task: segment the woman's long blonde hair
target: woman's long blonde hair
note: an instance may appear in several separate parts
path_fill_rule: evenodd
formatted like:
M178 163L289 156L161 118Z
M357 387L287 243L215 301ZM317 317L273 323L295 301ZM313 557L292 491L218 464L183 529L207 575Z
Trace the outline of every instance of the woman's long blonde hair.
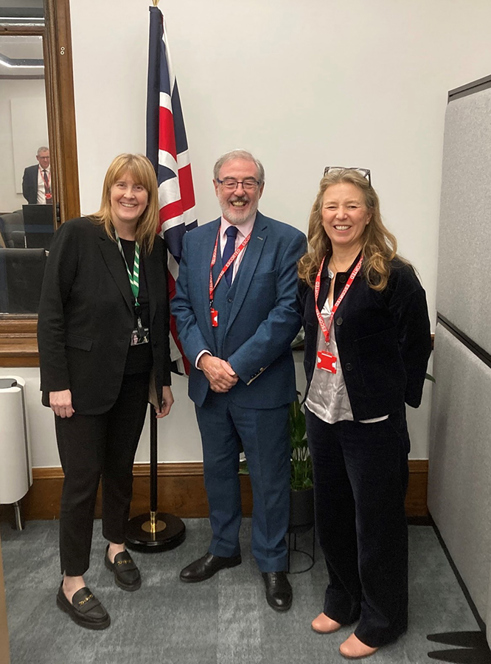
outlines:
M394 235L389 232L382 222L378 196L368 180L358 171L351 169L341 169L330 173L321 179L319 190L310 214L308 233L309 251L300 259L298 271L300 279L304 280L310 287L314 287L315 279L324 256L330 256L332 251L331 242L322 225L322 208L324 194L328 187L341 183L351 183L362 191L366 207L371 217L361 237L363 260L363 273L370 287L380 292L386 288L390 272L390 263L397 255L397 241Z
M137 223L135 239L145 252L151 253L158 227L159 217L158 189L155 171L150 161L144 155L124 153L116 157L109 166L104 180L100 210L88 217L95 223L104 225L107 235L114 240L114 228L111 218L111 207L110 192L111 188L124 174L128 173L137 185L141 185L148 191L148 203L146 208Z

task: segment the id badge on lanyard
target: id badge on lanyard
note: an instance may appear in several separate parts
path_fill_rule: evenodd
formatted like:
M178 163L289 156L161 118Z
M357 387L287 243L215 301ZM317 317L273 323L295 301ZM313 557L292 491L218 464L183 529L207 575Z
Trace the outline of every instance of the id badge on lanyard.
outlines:
M211 323L212 327L218 327L218 311L211 306L210 305L210 309Z
M337 357L331 353L327 351L318 351L317 356L317 368L327 371L334 374L337 373Z
M140 314L140 305L136 306L135 305L136 327L131 334L130 346L136 346L144 344L149 343L149 328L143 327Z
M119 249L124 261L132 292L135 299L134 313L136 318L136 327L132 330L130 340L130 346L136 346L149 343L149 328L144 327L141 320L141 307L138 301L139 289L139 276L140 248L138 242L135 242L135 251L133 265L133 272L130 271L118 233L115 228L115 235Z
M329 320L327 326L324 320L321 313L318 308L318 298L320 290L320 281L325 259L325 256L321 263L315 282L314 293L315 309L317 318L327 346L329 346L330 340L330 330L334 317L334 315L353 282L361 267L363 260L362 256L353 270L343 290L332 308L329 316ZM316 368L326 371L333 374L337 374L337 357L333 354L326 350L318 350L317 357Z
M217 328L219 324L218 321L218 311L213 306L214 292L222 278L228 269L232 267L234 261L246 247L251 237L251 232L243 241L223 267L214 284L213 279L212 271L216 262L219 238L220 236L220 229L219 227L210 265L209 293L210 303L210 318L212 327Z

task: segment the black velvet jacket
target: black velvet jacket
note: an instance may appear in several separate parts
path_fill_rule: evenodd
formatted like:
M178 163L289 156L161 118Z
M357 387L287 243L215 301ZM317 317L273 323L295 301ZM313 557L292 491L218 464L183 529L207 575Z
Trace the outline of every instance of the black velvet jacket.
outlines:
M391 272L386 290L380 292L369 288L361 269L334 316L335 331L340 361L355 421L383 416L401 409L406 403L413 407L420 405L427 364L431 349L431 335L425 293L412 267L396 259L391 264ZM304 363L307 379L307 393L316 364L318 324L315 311L314 292L305 282L299 281L298 299L305 332L305 354ZM326 259L323 270L318 305L321 311L327 297L330 281ZM338 297L356 263L356 260L347 272L337 274L334 289L334 301Z

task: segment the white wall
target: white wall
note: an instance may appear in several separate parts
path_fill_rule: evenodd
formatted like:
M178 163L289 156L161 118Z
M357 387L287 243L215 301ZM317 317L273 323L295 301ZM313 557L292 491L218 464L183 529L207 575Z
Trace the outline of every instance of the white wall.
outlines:
M194 415L190 408L187 396L187 379L175 375L173 379L173 389L176 402L170 415L163 420L158 420L158 462L184 462L201 460L201 451L199 434ZM23 377L26 382L26 404L30 435L33 467L51 467L60 466L56 442L53 413L49 408L42 406L39 388L39 368L0 368L0 377ZM148 415L136 457L136 462L149 462L149 441L150 431Z
M194 415L194 409L187 395L187 379L183 377L173 376L173 391L176 401L168 418L158 421L158 462L190 462L202 460L199 432ZM33 467L55 467L60 465L56 442L53 413L49 408L42 406L39 388L39 368L0 368L0 377L23 377L26 382L26 406L28 417ZM430 384L426 383L423 404L419 410L408 408L408 423L412 446L411 458L426 458L428 454L429 411L431 400ZM147 416L136 457L136 462L149 462L149 439L150 433L149 420ZM298 390L303 394L305 390L305 379L300 354L296 353L295 360Z
M262 211L306 230L309 211L324 165L364 166L372 169L373 183L380 195L385 222L398 238L401 252L417 266L427 291L431 314L434 321L438 221L444 116L448 90L491 73L489 38L491 4L486 0L412 0L404 3L391 0L303 0L209 0L183 0L172 4L162 1L159 6L165 12L175 70L178 77L191 154L199 216L202 223L219 214L211 183L213 161L222 153L237 146L250 149L265 163L267 183L261 205ZM148 24L147 3L123 0L114 3L97 0L71 0L75 92L82 210L87 213L98 209L103 176L112 158L121 151L144 152ZM177 404L167 423L159 423L160 459L197 460L201 455L193 408L185 395L185 379L176 379ZM414 458L428 457L429 406L431 386L426 384L423 408L408 413ZM53 446L45 458L42 465L53 465ZM138 459L148 456L142 448Z
M165 12L175 70L178 77L192 159L199 215L202 223L218 214L211 182L212 165L219 154L236 146L248 147L264 161L267 184L260 209L304 230L324 165L357 165L371 168L387 224L399 239L401 252L416 264L428 292L432 313L435 299L437 235L444 114L448 90L491 73L491 50L488 45L491 4L486 0L413 0L409 2L350 0L267 0L182 0L173 4L161 1L160 8ZM123 151L144 151L148 23L147 2L118 0L117 6L97 0L72 0L71 4L79 161L83 211L98 209L103 174L114 155Z

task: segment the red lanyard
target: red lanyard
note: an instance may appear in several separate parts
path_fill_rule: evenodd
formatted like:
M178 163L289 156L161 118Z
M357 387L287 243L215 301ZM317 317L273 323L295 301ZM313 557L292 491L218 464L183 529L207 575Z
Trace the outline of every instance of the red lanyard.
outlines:
M327 326L318 308L318 298L320 290L321 275L325 259L325 256L321 263L315 282L314 294L315 300L315 310L318 321L325 338L326 344L329 344L330 334L330 329L335 313L349 289L360 269L363 261L363 256L361 256L357 264L351 273L349 278L344 288L331 310Z
M212 271L216 262L218 245L221 229L219 228L216 239L211 261L210 268L209 293L210 299L210 307L213 301L214 292L225 273L239 255L246 247L251 237L251 232L243 241L223 267L214 284L213 279Z

